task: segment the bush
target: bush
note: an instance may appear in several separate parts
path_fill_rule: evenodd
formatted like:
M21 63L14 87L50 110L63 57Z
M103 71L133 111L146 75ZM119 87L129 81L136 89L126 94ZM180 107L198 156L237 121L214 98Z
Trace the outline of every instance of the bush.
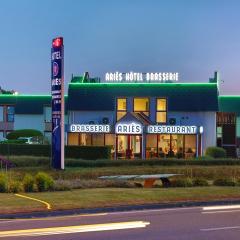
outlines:
M9 141L6 141L1 143L0 146L0 154L3 155L12 155L19 156L23 155L27 156L46 156L50 157L51 153L51 147L50 145L36 144L4 144L8 142Z
M13 193L17 193L22 191L23 190L22 187L21 183L18 181L12 181L11 183L10 181L9 192Z
M213 184L216 186L236 186L236 182L232 179L224 178L221 178L214 180Z
M7 192L7 178L5 174L0 174L0 193L4 193Z
M6 138L10 140L11 138L12 140L15 139L15 140L18 139L20 137L33 137L35 136L42 137L43 135L41 131L33 129L23 129L19 130L16 130L9 133L6 137Z
M17 167L35 167L46 166L50 166L50 159L49 157L45 157L39 156L40 157L30 156L13 156L9 158L11 162L12 163Z
M23 187L25 192L33 192L34 190L34 179L30 174L26 174L23 179Z
M208 147L206 150L205 155L208 156L215 158L225 158L227 156L226 151L226 150L220 147Z
M46 173L42 172L40 172L35 176L35 180L37 187L38 191L42 192L45 191L53 190L54 183L53 178Z
M209 184L207 180L203 178L197 178L193 180L193 186L209 186Z
M192 187L193 185L193 183L191 179L189 178L178 178L180 179L175 179L171 181L169 182L171 182L170 186L173 187Z
M111 157L111 147L109 146L65 146L65 157L70 158L76 158L92 160L101 159L110 159ZM3 155L15 155L17 156L22 155L43 156L50 157L51 155L51 145L37 144L12 144L8 145L3 143L7 143L7 141L6 141L1 144L0 145L0 154Z

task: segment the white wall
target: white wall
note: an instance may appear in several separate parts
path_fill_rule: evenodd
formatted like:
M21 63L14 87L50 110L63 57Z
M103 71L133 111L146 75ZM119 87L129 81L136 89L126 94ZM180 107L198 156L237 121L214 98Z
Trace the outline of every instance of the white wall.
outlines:
M113 124L115 116L115 112L109 111L73 111L75 112L70 112L69 117L69 124L86 124L93 120L97 122L98 123L102 123L102 119L106 116L109 120L109 124Z
M45 127L44 123L44 119L43 115L39 115L33 114L35 115L25 114L15 114L14 125L14 130L23 129L34 129L38 130L42 132L44 132L44 127Z
M216 112L168 112L168 119L171 118L176 118L177 120L176 126L177 125L190 125L203 126L202 142L202 146L203 152L204 153L207 147L212 146L216 146Z

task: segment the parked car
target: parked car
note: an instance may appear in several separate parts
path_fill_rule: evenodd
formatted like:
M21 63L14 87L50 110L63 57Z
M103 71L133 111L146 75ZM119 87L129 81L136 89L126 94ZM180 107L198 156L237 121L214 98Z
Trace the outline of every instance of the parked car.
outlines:
M40 144L40 143L36 137L19 137L18 140L24 140L26 144Z

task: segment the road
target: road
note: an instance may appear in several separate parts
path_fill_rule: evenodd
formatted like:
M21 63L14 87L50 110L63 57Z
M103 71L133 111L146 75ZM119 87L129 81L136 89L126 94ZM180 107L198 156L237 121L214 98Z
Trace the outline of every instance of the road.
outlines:
M0 239L23 240L33 239L40 240L54 239L61 240L88 240L92 239L103 240L114 240L118 239L125 240L161 240L159 239L169 240L236 240L240 239L240 205L233 205L235 206L182 208L151 210L104 213L54 217L30 219L16 219L14 220L0 219Z

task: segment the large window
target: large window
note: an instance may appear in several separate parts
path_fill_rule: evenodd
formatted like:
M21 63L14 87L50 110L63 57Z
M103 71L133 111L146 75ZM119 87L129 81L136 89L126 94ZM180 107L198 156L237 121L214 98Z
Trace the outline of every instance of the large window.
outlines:
M147 116L149 116L149 98L134 98L134 112L144 113Z
M197 149L196 148L196 135L170 134L147 134L146 137L146 158L156 158L154 157L160 158L171 157L184 158L182 157L188 158L192 158L196 156Z
M6 116L7 122L14 122L14 113L15 111L13 106L7 106L6 112Z
M118 98L117 101L117 121L121 119L122 117L126 115L127 111L127 99L125 98Z
M166 123L167 121L167 103L166 98L158 98L157 100L156 115L156 122L159 123Z

